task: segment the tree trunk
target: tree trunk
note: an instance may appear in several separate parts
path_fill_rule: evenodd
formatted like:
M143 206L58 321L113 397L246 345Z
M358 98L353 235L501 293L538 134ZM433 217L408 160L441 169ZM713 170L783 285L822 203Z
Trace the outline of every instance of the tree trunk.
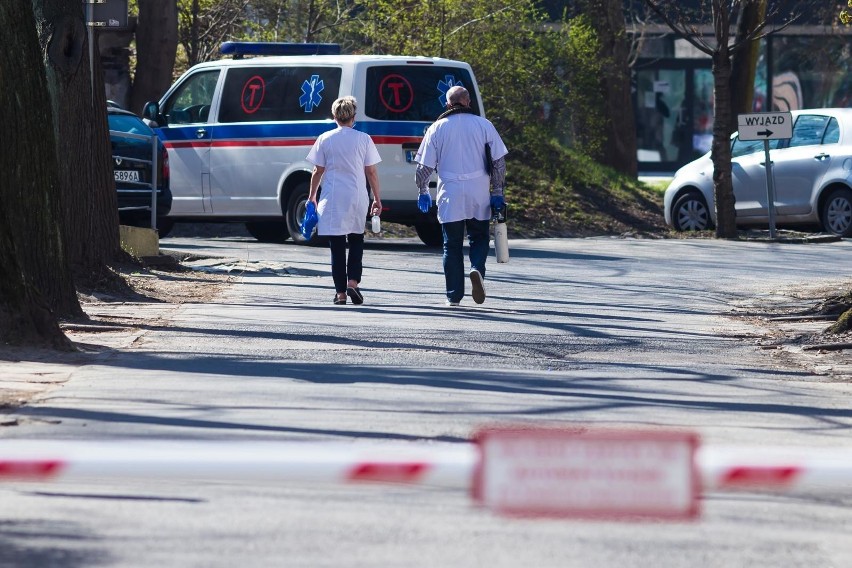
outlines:
M629 47L626 35L624 14L621 0L587 0L587 13L591 20L601 43L601 57L609 62L604 68L604 74L601 80L606 99L602 102L607 119L603 155L597 158L602 163L628 176L636 176L638 167L635 119L630 87L630 70L628 60Z
M98 51L94 50L95 77L94 90L89 58L89 47L83 9L79 0L33 0L34 7L52 104L56 135L64 222L68 243L69 260L77 282L94 285L113 276L107 265L116 260L120 252L118 225L117 201L112 169L110 144L105 110L106 102Z
M79 311L60 231L56 148L54 143L53 122L44 71L39 52L31 0L2 0L0 7L0 69L4 87L0 90L0 108L4 109L4 120L0 121L0 138L7 142L0 156L0 172L4 173L0 185L0 319L0 343L39 344L70 349L72 345L61 332L54 314L46 307L59 305L69 311L74 303Z
M130 109L137 113L141 113L144 103L151 101L158 101L172 83L178 40L178 16L176 0L147 0L139 3L139 15L136 27L137 55L137 67L130 100Z
M736 115L752 112L753 107L754 84L759 53L759 40L753 40L746 46L735 53L732 58L731 96L732 100L731 129L733 133L737 128ZM753 32L766 16L766 0L745 0L738 19L735 43L741 43L747 35Z
M713 55L714 92L716 115L714 119L711 159L714 167L713 177L716 214L716 237L732 239L737 237L736 220L732 182L730 134L731 136L731 99L730 86L731 68L730 53L728 49L728 13L726 7L722 7L714 17L716 32L717 48ZM714 0L714 5L722 4L721 0Z

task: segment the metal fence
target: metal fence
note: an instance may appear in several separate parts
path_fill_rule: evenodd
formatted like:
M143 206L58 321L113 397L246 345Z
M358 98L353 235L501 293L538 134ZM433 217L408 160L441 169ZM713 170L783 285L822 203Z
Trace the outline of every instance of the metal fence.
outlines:
M127 207L120 207L118 211L139 210L150 210L151 214L151 228L157 230L157 193L159 166L158 143L158 139L156 135L144 135L118 131L110 130L110 137L117 137L140 140L149 142L151 146L151 159L147 160L117 155L112 156L113 160L119 159L123 161L145 164L151 166L151 171L150 182L141 182L126 180L121 180L125 183L141 188L137 191L149 191L151 195L151 205Z

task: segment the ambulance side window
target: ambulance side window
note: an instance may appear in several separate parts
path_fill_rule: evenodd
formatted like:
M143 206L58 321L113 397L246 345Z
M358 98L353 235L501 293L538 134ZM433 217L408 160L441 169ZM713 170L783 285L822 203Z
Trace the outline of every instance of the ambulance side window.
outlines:
M222 123L245 122L331 120L331 105L339 96L341 73L340 67L323 67L293 66L281 67L260 66L256 67L233 67L228 70L224 85L218 120Z
M451 86L461 85L469 90L473 99L471 105L474 111L481 114L475 95L472 78L465 68L427 65L374 65L366 71L366 100L364 106L366 115L378 120L413 121L433 122L445 109L446 100L445 93Z
M184 124L203 123L207 122L213 97L220 73L219 69L196 73L189 77L175 90L166 102L162 111L170 126Z

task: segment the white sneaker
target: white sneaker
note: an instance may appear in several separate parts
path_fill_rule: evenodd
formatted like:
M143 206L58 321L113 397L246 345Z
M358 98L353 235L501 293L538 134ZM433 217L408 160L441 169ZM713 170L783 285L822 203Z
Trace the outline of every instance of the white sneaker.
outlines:
M486 295L484 284L484 280L480 272L475 269L471 269L469 276L472 288L471 294L475 303L481 304L485 301Z

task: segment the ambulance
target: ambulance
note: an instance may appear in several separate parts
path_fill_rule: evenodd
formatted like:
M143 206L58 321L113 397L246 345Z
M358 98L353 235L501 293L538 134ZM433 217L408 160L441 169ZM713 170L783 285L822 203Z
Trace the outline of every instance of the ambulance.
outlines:
M342 55L337 44L294 44L229 42L222 45L222 53L234 57L195 65L176 81L159 102L146 103L142 116L154 125L169 155L173 201L169 216L161 222L161 236L175 222L244 222L249 233L261 242L306 241L299 231L308 194L312 165L304 159L319 134L336 127L331 117L332 101L349 94L358 100L355 128L371 135L383 160L378 165L384 221L412 226L425 245L440 246L443 240L435 209L425 214L418 209L414 157L427 127L445 110L447 89L460 84L470 91L473 111L483 115L480 94L471 68L467 63L443 58L370 55ZM436 181L430 183L434 204Z

